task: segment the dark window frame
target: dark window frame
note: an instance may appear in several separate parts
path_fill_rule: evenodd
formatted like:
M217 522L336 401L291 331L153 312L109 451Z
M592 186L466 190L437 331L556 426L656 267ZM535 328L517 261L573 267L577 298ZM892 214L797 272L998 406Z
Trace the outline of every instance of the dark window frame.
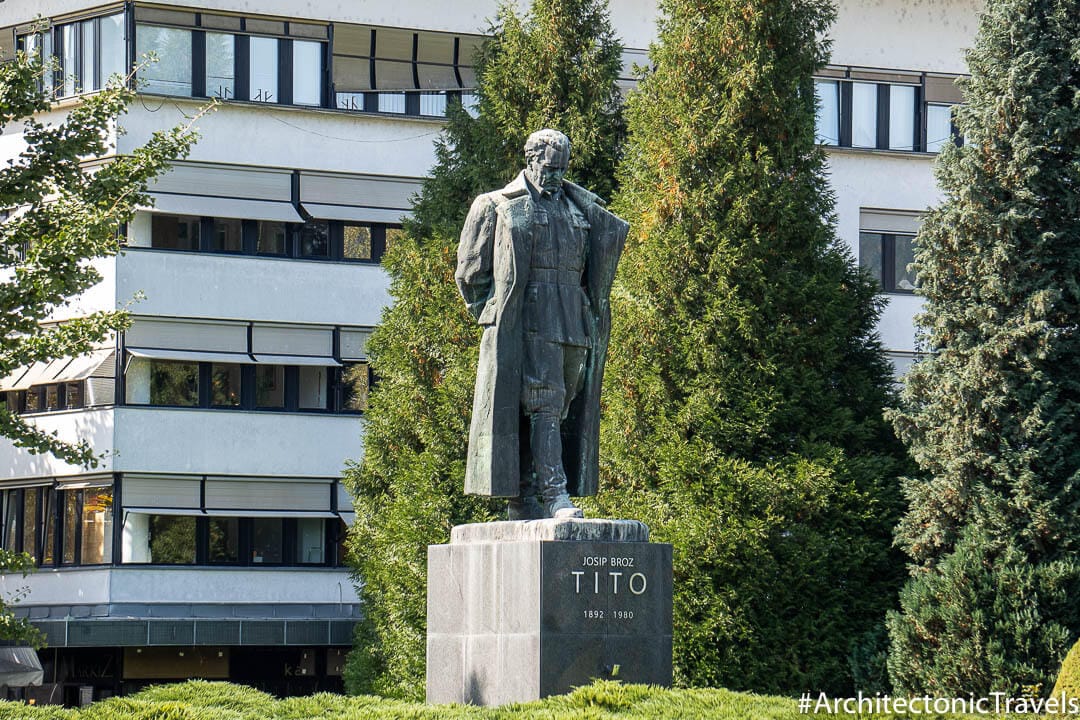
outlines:
M303 408L299 407L300 365L280 365L284 370L284 406L257 406L256 369L259 365L205 361L182 361L198 366L198 399L195 405L140 403L123 400L122 406L152 408L212 410L258 412L281 412L327 414L362 414L362 411L349 410L343 407L342 367L327 365L324 392L328 402L326 408ZM236 405L213 405L212 377L214 365L236 365L240 367L240 403ZM369 389L375 380L369 366ZM264 362L263 367L272 365Z
M896 272L896 244L897 238L907 238L912 240L917 236L909 233L887 233L875 231L860 231L860 244L864 235L876 235L880 237L881 247L881 268L872 268L862 264L860 256L860 265L877 280L882 291L889 294L914 295L918 286L916 281L916 289L909 289L897 287Z
M225 250L216 248L216 222L236 219L210 216L198 216L167 213L154 213L152 217L162 220L192 218L199 235L193 248L155 247L153 243L153 219L151 223L151 245L145 246L128 247L135 250L145 249L172 252L212 254L230 256L282 258L326 262L339 262L359 264L380 264L386 251L388 231L402 229L402 225L393 223L311 219L304 223L290 223L277 221L241 219L241 250ZM344 253L344 230L346 226L368 227L371 235L371 258L346 257ZM260 222L285 225L284 253L259 252L257 241ZM325 224L327 228L327 251L326 255L306 254L302 250L304 230L316 224Z
M199 26L182 28L192 32L192 55L191 60L192 98L210 98L206 82L207 56L206 32L230 35L234 36L234 86L233 97L221 100L311 108L330 108L327 77L331 53L328 40L309 38L295 38L205 27ZM319 87L319 101L317 105L293 103L293 43L297 40L320 43L321 47L318 77ZM269 100L252 100L251 95L250 79L251 61L250 41L252 37L271 39L277 41L277 76L276 98ZM138 26L151 27L172 27L150 22L139 22Z
M317 517L323 524L323 563L299 562L296 551L299 537L297 519L293 517L262 517L258 518L235 515L216 514L212 516L193 514L184 517L195 517L195 559L193 563L135 562L125 561L114 552L114 564L130 566L209 567L277 568L286 567L314 567L337 568L344 567L344 558L336 547L348 530L341 518ZM254 544L254 527L256 519L276 519L281 521L282 528L281 535L281 562L255 562L253 558ZM238 561L210 561L210 522L218 519L236 519L238 523ZM149 516L160 515L150 512Z
M839 137L836 144L823 145L827 147L841 147L866 150L882 150L899 153L937 153L927 150L927 105L949 105L949 103L932 102L926 101L926 93L922 84L893 82L893 83L833 77L817 77L814 81L837 82L839 91L838 117ZM854 82L877 85L877 122L875 147L871 148L852 145L853 89ZM909 87L914 88L912 149L891 149L889 145L891 90L893 86ZM952 126L952 137L954 142L960 146L964 143L953 121Z

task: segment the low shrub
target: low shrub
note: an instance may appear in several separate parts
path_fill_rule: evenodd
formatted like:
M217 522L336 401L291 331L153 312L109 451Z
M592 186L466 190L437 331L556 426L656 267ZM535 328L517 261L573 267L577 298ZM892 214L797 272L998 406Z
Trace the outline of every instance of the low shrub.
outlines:
M565 695L495 708L454 705L431 705L367 696L348 696L325 693L279 700L247 687L219 682L192 681L180 684L156 686L130 696L102 701L85 708L67 710L54 707L39 707L0 701L0 720L514 720L653 720L671 718L691 720L797 720L808 716L799 712L797 701L790 698L756 695L717 689L666 689L601 680ZM858 715L863 720L959 720L967 715L911 715L881 716Z

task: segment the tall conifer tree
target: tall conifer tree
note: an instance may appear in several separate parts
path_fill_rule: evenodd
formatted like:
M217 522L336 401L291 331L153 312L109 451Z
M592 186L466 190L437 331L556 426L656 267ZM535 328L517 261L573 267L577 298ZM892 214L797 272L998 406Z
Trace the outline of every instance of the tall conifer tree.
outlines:
M898 539L912 560L911 577L901 594L901 611L890 618L890 672L897 689L935 694L1015 692L1028 684L1050 689L1058 664L1080 633L1080 523L1080 305L1080 3L1075 0L989 0L969 63L971 78L964 85L967 104L958 111L958 122L968 144L942 152L936 171L945 201L926 218L916 242L916 268L927 304L918 321L928 356L909 373L895 425L925 475L904 481L909 506Z
M834 13L828 0L662 0L658 40L650 52L654 67L627 104L628 140L615 210L632 224L613 300L611 354L605 381L606 418L600 451L604 474L598 506L607 515L640 518L652 527L654 540L674 543L676 682L789 693L812 688L845 692L855 681L849 662L854 650L884 646L883 621L903 574L890 543L899 508L897 482L903 452L881 415L892 388L891 370L873 331L879 307L873 282L858 270L834 233L833 201L816 141L813 73L827 61L826 33ZM867 687L866 667L858 668L857 679Z
M348 689L411 698L423 698L426 595L426 545L447 542L453 525L495 519L505 512L505 502L463 496L465 459L480 330L466 311L454 281L458 234L475 195L503 187L524 166L523 149L528 134L544 127L559 128L573 140L573 157L568 177L603 195L611 192L622 126L616 82L621 65L621 48L611 27L605 0L535 0L524 18L507 5L500 12L477 60L478 102L476 117L452 106L447 127L436 146L437 162L417 201L404 237L390 248L384 263L390 275L392 301L368 346L378 378L365 419L364 456L347 477L357 497L357 523L350 537L351 554L358 575L365 614L345 673Z

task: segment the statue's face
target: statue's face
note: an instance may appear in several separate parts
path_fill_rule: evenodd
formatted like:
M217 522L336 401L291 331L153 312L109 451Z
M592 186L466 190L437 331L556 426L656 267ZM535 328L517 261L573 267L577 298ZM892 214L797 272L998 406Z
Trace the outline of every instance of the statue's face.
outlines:
M550 146L544 145L542 153L529 159L526 171L534 185L548 192L554 192L560 189L569 162L569 153L561 152Z

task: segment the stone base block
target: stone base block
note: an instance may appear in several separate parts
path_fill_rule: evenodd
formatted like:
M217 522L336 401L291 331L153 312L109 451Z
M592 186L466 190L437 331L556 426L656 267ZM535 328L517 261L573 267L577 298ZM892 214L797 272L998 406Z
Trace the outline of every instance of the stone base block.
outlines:
M648 542L648 527L634 520L552 519L467 525L454 528L450 544L428 547L427 702L497 705L565 693L596 678L614 678L627 682L670 685L672 674L672 546Z

